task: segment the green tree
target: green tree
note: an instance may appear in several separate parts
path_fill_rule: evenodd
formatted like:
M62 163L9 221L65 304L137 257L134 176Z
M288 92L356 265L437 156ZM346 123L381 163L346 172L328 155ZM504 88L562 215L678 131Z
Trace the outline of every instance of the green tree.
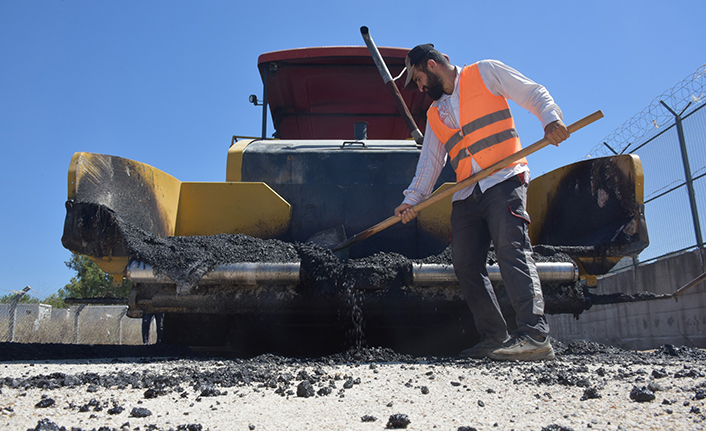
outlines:
M58 299L63 300L67 298L93 298L97 297L112 298L127 298L131 287L131 281L124 279L121 285L115 286L110 275L103 272L89 257L77 254L73 254L70 260L65 263L68 267L76 272L76 276L71 278L70 283L58 291Z
M68 306L64 301L64 299L60 297L58 293L53 293L41 301L44 304L50 305L54 308L68 308Z
M19 298L19 303L40 303L39 299L28 294L26 294ZM5 304L9 304L16 295L15 293L10 293L0 297L0 303Z

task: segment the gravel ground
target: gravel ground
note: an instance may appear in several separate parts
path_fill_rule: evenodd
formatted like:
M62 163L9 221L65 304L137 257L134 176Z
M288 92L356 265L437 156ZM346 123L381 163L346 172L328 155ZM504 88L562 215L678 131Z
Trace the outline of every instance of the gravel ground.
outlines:
M190 357L109 358L0 361L0 429L17 430L378 430L387 429L438 430L664 430L705 429L706 353L697 349L666 346L651 352L626 351L589 342L577 342L565 347L556 341L557 360L538 363L511 363L455 358L424 358L399 355L387 349L366 349L306 360L267 355L249 359Z

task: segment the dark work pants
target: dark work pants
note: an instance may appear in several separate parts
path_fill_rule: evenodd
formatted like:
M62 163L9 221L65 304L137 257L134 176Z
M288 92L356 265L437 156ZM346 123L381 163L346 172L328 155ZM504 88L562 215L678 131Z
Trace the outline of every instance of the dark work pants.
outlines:
M508 337L507 324L502 314L494 291L487 274L486 263L491 241L494 245L502 278L515 313L518 330L532 336L547 336L549 329L544 313L544 301L528 235L529 216L525 210L527 186L516 176L487 189L483 194L478 186L466 200L454 202L451 218L452 236L452 255L455 272L465 299L473 315L475 326L482 337L502 341Z
M144 313L142 320L142 332L143 344L148 344L149 340L151 322L153 317L154 317L156 325L157 343L161 343L162 339L163 330L164 326L163 321L164 314L160 313L154 314L148 313Z

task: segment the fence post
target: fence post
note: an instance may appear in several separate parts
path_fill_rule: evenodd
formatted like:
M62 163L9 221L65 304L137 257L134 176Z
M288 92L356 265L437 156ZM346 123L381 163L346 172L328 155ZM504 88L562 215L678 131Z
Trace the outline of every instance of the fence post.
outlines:
M23 290L16 294L12 299L10 303L9 314L9 342L15 342L15 329L16 311L19 300L24 295L30 290L30 286L26 286Z
M86 306L88 304L80 304L77 308L75 313L74 320L74 344L78 344L79 342L80 337L79 328L79 320L80 314Z
M660 103L674 116L680 145L682 158L685 174L687 187L690 203L696 238L698 247L703 248L703 241L694 188L692 175L689 162L684 134L681 114L691 105L690 101L679 115L664 102L660 99Z
M128 308L126 306L119 315L118 318L118 344L122 345L123 343L123 319L127 312Z

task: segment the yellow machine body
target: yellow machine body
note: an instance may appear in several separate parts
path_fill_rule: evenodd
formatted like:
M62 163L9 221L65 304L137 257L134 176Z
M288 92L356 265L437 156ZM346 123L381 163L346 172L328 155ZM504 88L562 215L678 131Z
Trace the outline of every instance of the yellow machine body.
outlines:
M246 183L236 182L211 183L207 182L183 182L150 165L114 156L81 152L74 155L70 164L68 184L67 220L62 240L67 248L75 252L89 255L105 272L115 275L124 274L130 255L114 225L97 224L106 217L94 217L101 213L117 216L131 224L161 237L176 236L211 235L222 233L234 234L239 233L256 237L275 238L288 230L291 216L291 206L267 185L261 182Z

